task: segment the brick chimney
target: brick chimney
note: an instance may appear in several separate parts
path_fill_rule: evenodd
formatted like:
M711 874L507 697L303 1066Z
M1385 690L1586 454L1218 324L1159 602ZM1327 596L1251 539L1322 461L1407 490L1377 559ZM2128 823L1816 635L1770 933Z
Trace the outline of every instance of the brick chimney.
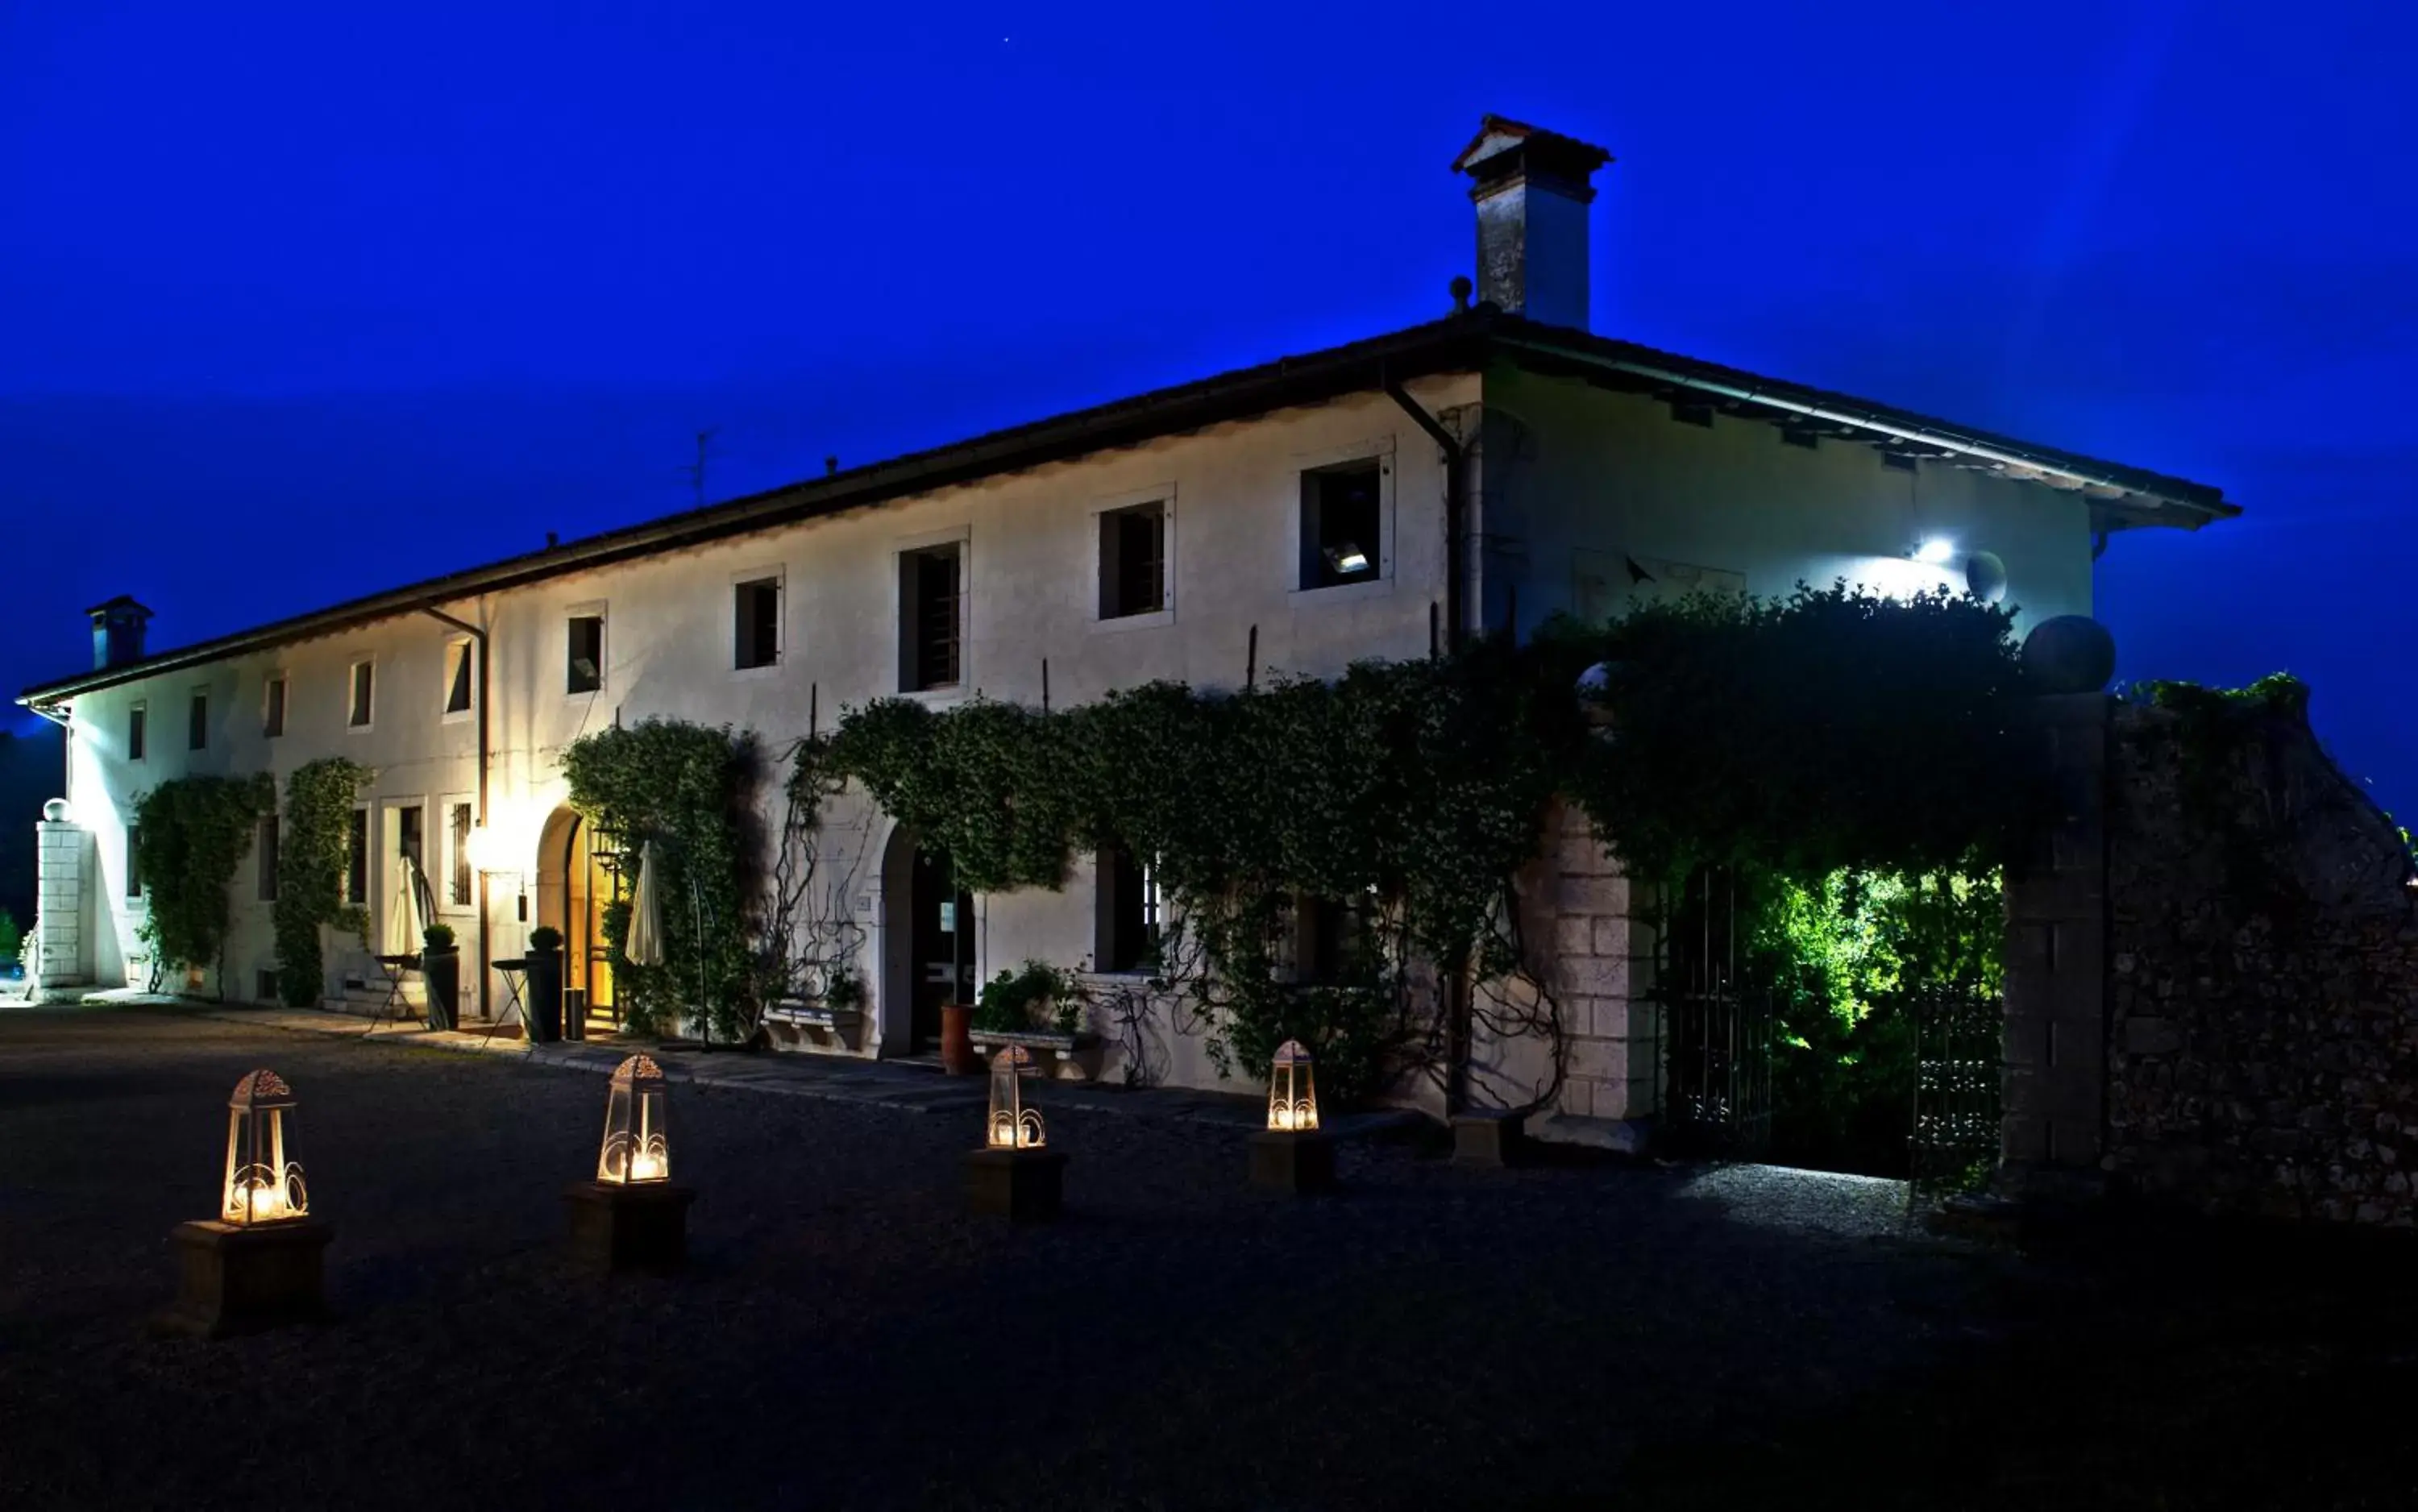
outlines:
M1589 326L1589 207L1595 196L1592 173L1613 160L1604 149L1551 131L1490 115L1452 167L1472 176L1477 221L1477 298L1539 323L1584 329Z
M144 657L145 629L153 612L128 595L121 595L87 610L93 629L94 668L99 670L139 661Z

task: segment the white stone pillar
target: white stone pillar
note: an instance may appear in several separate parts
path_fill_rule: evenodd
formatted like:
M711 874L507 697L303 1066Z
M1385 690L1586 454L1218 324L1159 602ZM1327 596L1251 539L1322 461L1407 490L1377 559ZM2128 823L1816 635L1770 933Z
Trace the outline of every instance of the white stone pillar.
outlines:
M37 824L38 897L35 934L38 954L35 991L87 985L91 980L91 949L84 926L92 874L87 860L93 850L86 832L70 820L67 802L54 799L45 805L43 818Z

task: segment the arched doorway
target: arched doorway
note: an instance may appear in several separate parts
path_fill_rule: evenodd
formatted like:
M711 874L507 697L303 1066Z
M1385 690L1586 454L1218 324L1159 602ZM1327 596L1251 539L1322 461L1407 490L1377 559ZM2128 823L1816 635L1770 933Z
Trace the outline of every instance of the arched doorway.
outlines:
M539 847L534 924L549 925L562 934L563 983L566 999L566 1032L572 1031L571 993L578 992L587 1007L586 1023L605 1031L619 1026L604 926L604 910L621 895L617 853L609 846L598 847L592 827L568 807L557 809L544 824Z
M919 845L912 833L902 825L894 831L883 856L884 995L888 1005L904 1004L904 1016L885 1005L885 1031L903 1035L908 1053L923 1053L939 1047L941 1006L954 1000L972 1001L975 967L974 915L972 893L954 889L954 869L945 852Z

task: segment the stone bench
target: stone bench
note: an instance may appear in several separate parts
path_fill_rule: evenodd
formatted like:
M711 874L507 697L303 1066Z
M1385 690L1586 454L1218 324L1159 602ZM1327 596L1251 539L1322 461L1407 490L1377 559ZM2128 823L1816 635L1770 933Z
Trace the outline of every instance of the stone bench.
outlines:
M1021 1046L1033 1056L1039 1075L1049 1079L1094 1080L1099 1073L1102 1055L1100 1036L1088 1032L1042 1030L1001 1031L973 1030L969 1036L974 1047L987 1053L1011 1046Z
M854 1052L858 1049L863 1015L858 1009L792 1000L777 1002L764 1009L761 1021L777 1045L784 1040L792 1047L813 1050Z

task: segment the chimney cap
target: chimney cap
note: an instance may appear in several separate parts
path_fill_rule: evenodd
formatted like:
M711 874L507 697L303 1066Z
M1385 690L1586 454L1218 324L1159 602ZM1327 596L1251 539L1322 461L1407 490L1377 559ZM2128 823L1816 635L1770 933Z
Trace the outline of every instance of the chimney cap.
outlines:
M99 617L122 609L130 609L146 618L153 616L155 612L129 595L121 594L85 610L87 616Z
M1581 140L1491 113L1482 117L1479 131L1453 161L1452 170L1470 174L1483 185L1512 175L1524 166L1584 185L1594 172L1614 160L1607 150Z

